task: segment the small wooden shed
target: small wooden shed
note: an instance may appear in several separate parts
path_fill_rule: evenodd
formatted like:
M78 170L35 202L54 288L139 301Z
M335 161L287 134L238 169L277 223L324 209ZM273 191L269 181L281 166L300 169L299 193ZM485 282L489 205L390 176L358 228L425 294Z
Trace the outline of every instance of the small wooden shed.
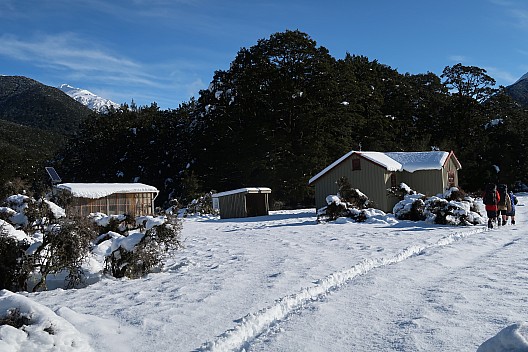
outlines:
M453 152L438 151L418 152L376 152L350 151L310 179L309 184L315 187L315 202L318 209L326 206L326 196L338 194L337 181L342 177L346 177L353 188L358 189L373 201L375 207L389 213L399 200L387 190L404 182L415 191L428 195L434 195L442 193L450 187L458 185L458 170L462 167Z
M269 213L269 195L271 192L271 188L259 187L253 187L249 188L244 188L218 193L212 195L214 209L218 209L220 214L220 218L235 218L261 216L268 215Z
M75 215L84 216L97 212L104 213L108 215L127 214L135 216L154 215L154 201L159 192L155 187L139 183L64 183L56 186L57 191L65 192L66 195L72 197L71 202L67 210Z

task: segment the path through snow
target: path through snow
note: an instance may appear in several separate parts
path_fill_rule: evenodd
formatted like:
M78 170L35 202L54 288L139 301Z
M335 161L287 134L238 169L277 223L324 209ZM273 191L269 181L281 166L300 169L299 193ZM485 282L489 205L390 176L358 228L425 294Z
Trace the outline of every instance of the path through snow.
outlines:
M426 246L414 245L389 258L382 258L366 259L346 270L333 273L325 278L318 281L314 286L306 287L294 294L278 299L275 304L255 313L251 313L244 317L238 325L224 333L214 341L203 345L198 351L237 351L248 348L253 340L273 327L295 312L304 308L308 302L324 300L326 295L337 290L358 276L366 274L373 269L379 268L388 265L396 264L414 256L422 254L429 250L449 245L456 241L476 233L484 232L484 228L479 228L463 231L458 231L440 239L436 243Z

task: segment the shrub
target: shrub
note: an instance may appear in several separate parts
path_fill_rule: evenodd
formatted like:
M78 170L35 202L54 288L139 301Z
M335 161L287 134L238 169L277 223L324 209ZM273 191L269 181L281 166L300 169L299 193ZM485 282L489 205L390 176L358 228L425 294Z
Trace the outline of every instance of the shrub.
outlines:
M4 230L4 226L0 225L0 289L6 289L12 291L26 290L26 283L29 273L24 266L25 252L29 246L28 242L18 240L7 235Z
M22 328L23 326L27 326L31 324L31 319L26 315L21 313L19 308L12 308L7 311L7 315L3 317L0 317L0 326L3 325L9 325L18 329Z
M348 217L349 213L346 203L342 202L338 196L328 196L326 199L328 205L318 210L317 215L317 222L330 221L334 221L340 217Z
M90 214L88 218L96 227L98 232L102 234L103 233L114 232L118 233L123 234L127 231L137 229L136 220L133 216L128 214L112 215L108 215L101 213Z
M426 219L425 210L425 196L421 194L409 194L404 196L404 200L399 202L394 206L393 211L396 218L401 220L422 221Z
M119 278L123 277L136 278L142 277L162 265L166 255L169 251L178 249L183 247L180 237L182 226L176 215L167 214L165 223L151 227L144 234L138 233L131 234L129 237L130 241L118 244L109 256L105 260L105 272L109 273L113 276Z
M42 199L39 200L20 194L7 197L3 203L8 207L3 209L2 214L3 212L2 218L11 223L16 227L30 234L41 231L50 221L56 219L56 218L47 202Z
M416 194L416 191L412 190L408 185L402 182L398 186L392 187L387 190L389 194L396 196L398 199L402 200L404 199L406 195L411 195Z
M28 257L25 266L39 274L40 278L33 290L34 291L47 289L46 284L47 275L52 274L56 274L64 270L68 272L66 279L67 288L78 287L82 282L82 264L90 252L92 240L96 238L97 234L90 222L85 219L77 218L63 218L55 221L43 231L42 242L36 247L32 253L28 253Z
M326 199L328 205L322 208L317 211L317 222L335 221L337 218L346 217L358 222L362 222L367 219L367 215L365 211L366 205L370 203L367 197L357 190L351 190L350 194L354 203L350 203L345 201L338 196L332 195L328 196Z
M25 194L29 189L29 184L24 180L20 178L16 178L12 180L5 182L0 188L0 195L1 199L3 199L8 196L10 195L17 194Z
M428 198L421 194L412 194L406 195L404 199L395 205L393 211L396 218L402 220L422 221L423 220L433 223L445 225L474 225L486 223L479 212L480 210L474 199L458 188L453 187L440 196L436 196Z
M342 176L337 182L338 188L338 196L341 200L345 202L350 206L357 209L366 209L372 205L367 196L365 195L357 189L352 188L347 178Z
M203 215L208 214L217 215L218 211L213 209L212 196L214 191L206 193L197 198L193 200L186 206L184 216L191 215Z

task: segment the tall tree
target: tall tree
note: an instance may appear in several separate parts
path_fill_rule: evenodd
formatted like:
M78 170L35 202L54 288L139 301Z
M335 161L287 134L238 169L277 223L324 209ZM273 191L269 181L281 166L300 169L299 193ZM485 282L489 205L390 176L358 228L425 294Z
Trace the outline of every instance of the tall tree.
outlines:
M273 34L269 39L261 39L254 47L241 49L227 71L217 71L208 90L201 91L197 106L199 125L197 131L202 137L203 146L198 156L197 170L206 183L217 189L254 185L260 181L274 188L274 197L290 203L303 200L310 196L307 186L308 179L321 164L320 160L326 161L324 148L326 115L333 109L337 109L334 73L334 60L323 47L317 47L316 42L303 33L296 30Z
M464 162L464 167L461 171L461 182L463 187L474 189L476 185L483 183L482 176L482 169L485 164L488 169L492 162L485 148L489 143L489 138L486 128L494 117L490 113L488 101L497 93L497 89L493 87L496 81L487 74L486 70L473 66L464 66L460 63L453 66L445 68L441 76L444 80L444 84L450 91L450 97L444 113L444 122L441 128L443 132L442 148L456 150L458 155Z

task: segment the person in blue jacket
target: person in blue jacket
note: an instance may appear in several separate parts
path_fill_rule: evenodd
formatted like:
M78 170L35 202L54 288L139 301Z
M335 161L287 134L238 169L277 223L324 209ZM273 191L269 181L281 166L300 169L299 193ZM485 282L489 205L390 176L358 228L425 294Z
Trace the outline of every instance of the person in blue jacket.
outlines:
M511 201L511 211L507 212L506 215L507 217L511 217L511 225L514 225L515 223L515 206L518 202L518 200L511 190L509 192L509 197Z

